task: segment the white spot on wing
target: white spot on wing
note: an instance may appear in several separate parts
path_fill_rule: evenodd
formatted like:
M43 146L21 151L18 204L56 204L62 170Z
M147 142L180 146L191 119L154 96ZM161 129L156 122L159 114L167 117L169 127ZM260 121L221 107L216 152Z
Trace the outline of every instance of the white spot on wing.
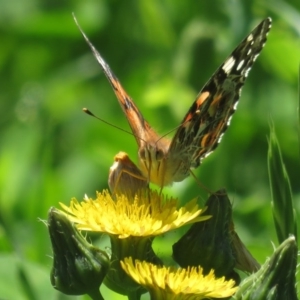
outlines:
M247 69L246 68L244 75L245 79L247 77L249 72L251 68L251 67Z
M203 158L205 158L210 155L213 151L212 151L205 153L203 156Z
M237 67L237 71L241 69L244 64L245 61L243 60L241 60L238 65Z
M253 62L256 60L259 54L256 54L253 58Z
M233 108L235 111L237 108L237 106L239 102L238 101L234 103Z
M231 72L232 68L233 67L235 63L235 60L232 55L231 58L230 56L224 64L222 68L223 69L225 73L229 74Z
M218 141L218 143L220 143L223 137L224 133L223 133L219 136Z
M253 34L251 33L247 38L248 43L249 42L253 40Z
M229 126L232 119L232 114L228 119L226 124L228 125L226 126Z

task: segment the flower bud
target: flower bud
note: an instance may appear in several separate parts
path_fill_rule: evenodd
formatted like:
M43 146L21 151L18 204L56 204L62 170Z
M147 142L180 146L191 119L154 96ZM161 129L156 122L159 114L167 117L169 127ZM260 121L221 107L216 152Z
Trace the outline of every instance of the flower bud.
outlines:
M235 296L235 300L262 300L266 299L271 300L280 300L282 299L297 300L297 296L295 284L296 282L295 277L297 261L297 245L294 236L290 236L277 248L273 254L258 271L247 278L242 282Z
M204 274L207 274L213 268L217 277L225 276L226 279L234 279L237 283L239 280L239 275L233 270L235 266L236 262L235 254L232 245L231 231L232 213L232 207L225 190L220 190L210 196L206 203L207 208L203 215L212 215L212 218L204 222L195 223L181 239L173 245L173 258L181 267L196 266L201 266L204 270Z
M64 213L54 208L50 208L48 216L48 228L53 250L53 265L50 278L54 288L68 295L80 295L85 294L101 296L99 288L109 268L109 258L106 253L88 243L69 220Z

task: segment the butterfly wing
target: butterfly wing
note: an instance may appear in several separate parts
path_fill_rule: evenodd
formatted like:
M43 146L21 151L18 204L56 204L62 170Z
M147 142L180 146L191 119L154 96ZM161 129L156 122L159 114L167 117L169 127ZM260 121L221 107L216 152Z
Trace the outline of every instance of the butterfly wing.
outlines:
M199 166L202 159L209 155L218 145L223 134L229 125L230 120L236 108L241 93L241 89L254 62L264 46L266 41L266 37L271 27L271 19L267 18L260 23L238 46L219 68L201 90L193 104L185 116L171 143L169 151L169 164L180 166L174 172L174 181L180 181L187 176L190 168L195 168Z
M79 25L75 17L74 17L76 24L83 36L85 40L91 49L96 59L102 68L114 91L117 97L119 103L126 117L138 144L139 148L143 147L149 141L155 141L159 139L159 137L149 124L144 118L140 111L131 98L126 92L117 78L109 66L105 61L100 54L89 40Z

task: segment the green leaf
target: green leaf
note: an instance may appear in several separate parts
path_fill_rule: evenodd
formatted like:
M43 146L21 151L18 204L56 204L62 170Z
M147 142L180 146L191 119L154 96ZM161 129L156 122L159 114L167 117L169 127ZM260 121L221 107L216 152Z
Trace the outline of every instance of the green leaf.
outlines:
M280 147L277 139L273 125L271 125L270 128L269 146L268 153L268 165L270 185L271 189L272 201L272 209L273 217L276 229L278 241L281 243L292 234L297 238L297 226L296 221L295 210L293 206L293 202L292 195L289 178L284 164L282 158Z

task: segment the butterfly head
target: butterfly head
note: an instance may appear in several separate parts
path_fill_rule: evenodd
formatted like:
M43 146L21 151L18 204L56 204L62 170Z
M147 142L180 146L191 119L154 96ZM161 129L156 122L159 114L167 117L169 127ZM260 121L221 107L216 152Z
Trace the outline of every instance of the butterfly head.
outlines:
M148 140L148 142L141 145L138 154L140 167L144 176L149 179L149 181L162 187L170 183L166 175L166 164L168 156L168 151L170 142L166 138L162 138L152 142Z

